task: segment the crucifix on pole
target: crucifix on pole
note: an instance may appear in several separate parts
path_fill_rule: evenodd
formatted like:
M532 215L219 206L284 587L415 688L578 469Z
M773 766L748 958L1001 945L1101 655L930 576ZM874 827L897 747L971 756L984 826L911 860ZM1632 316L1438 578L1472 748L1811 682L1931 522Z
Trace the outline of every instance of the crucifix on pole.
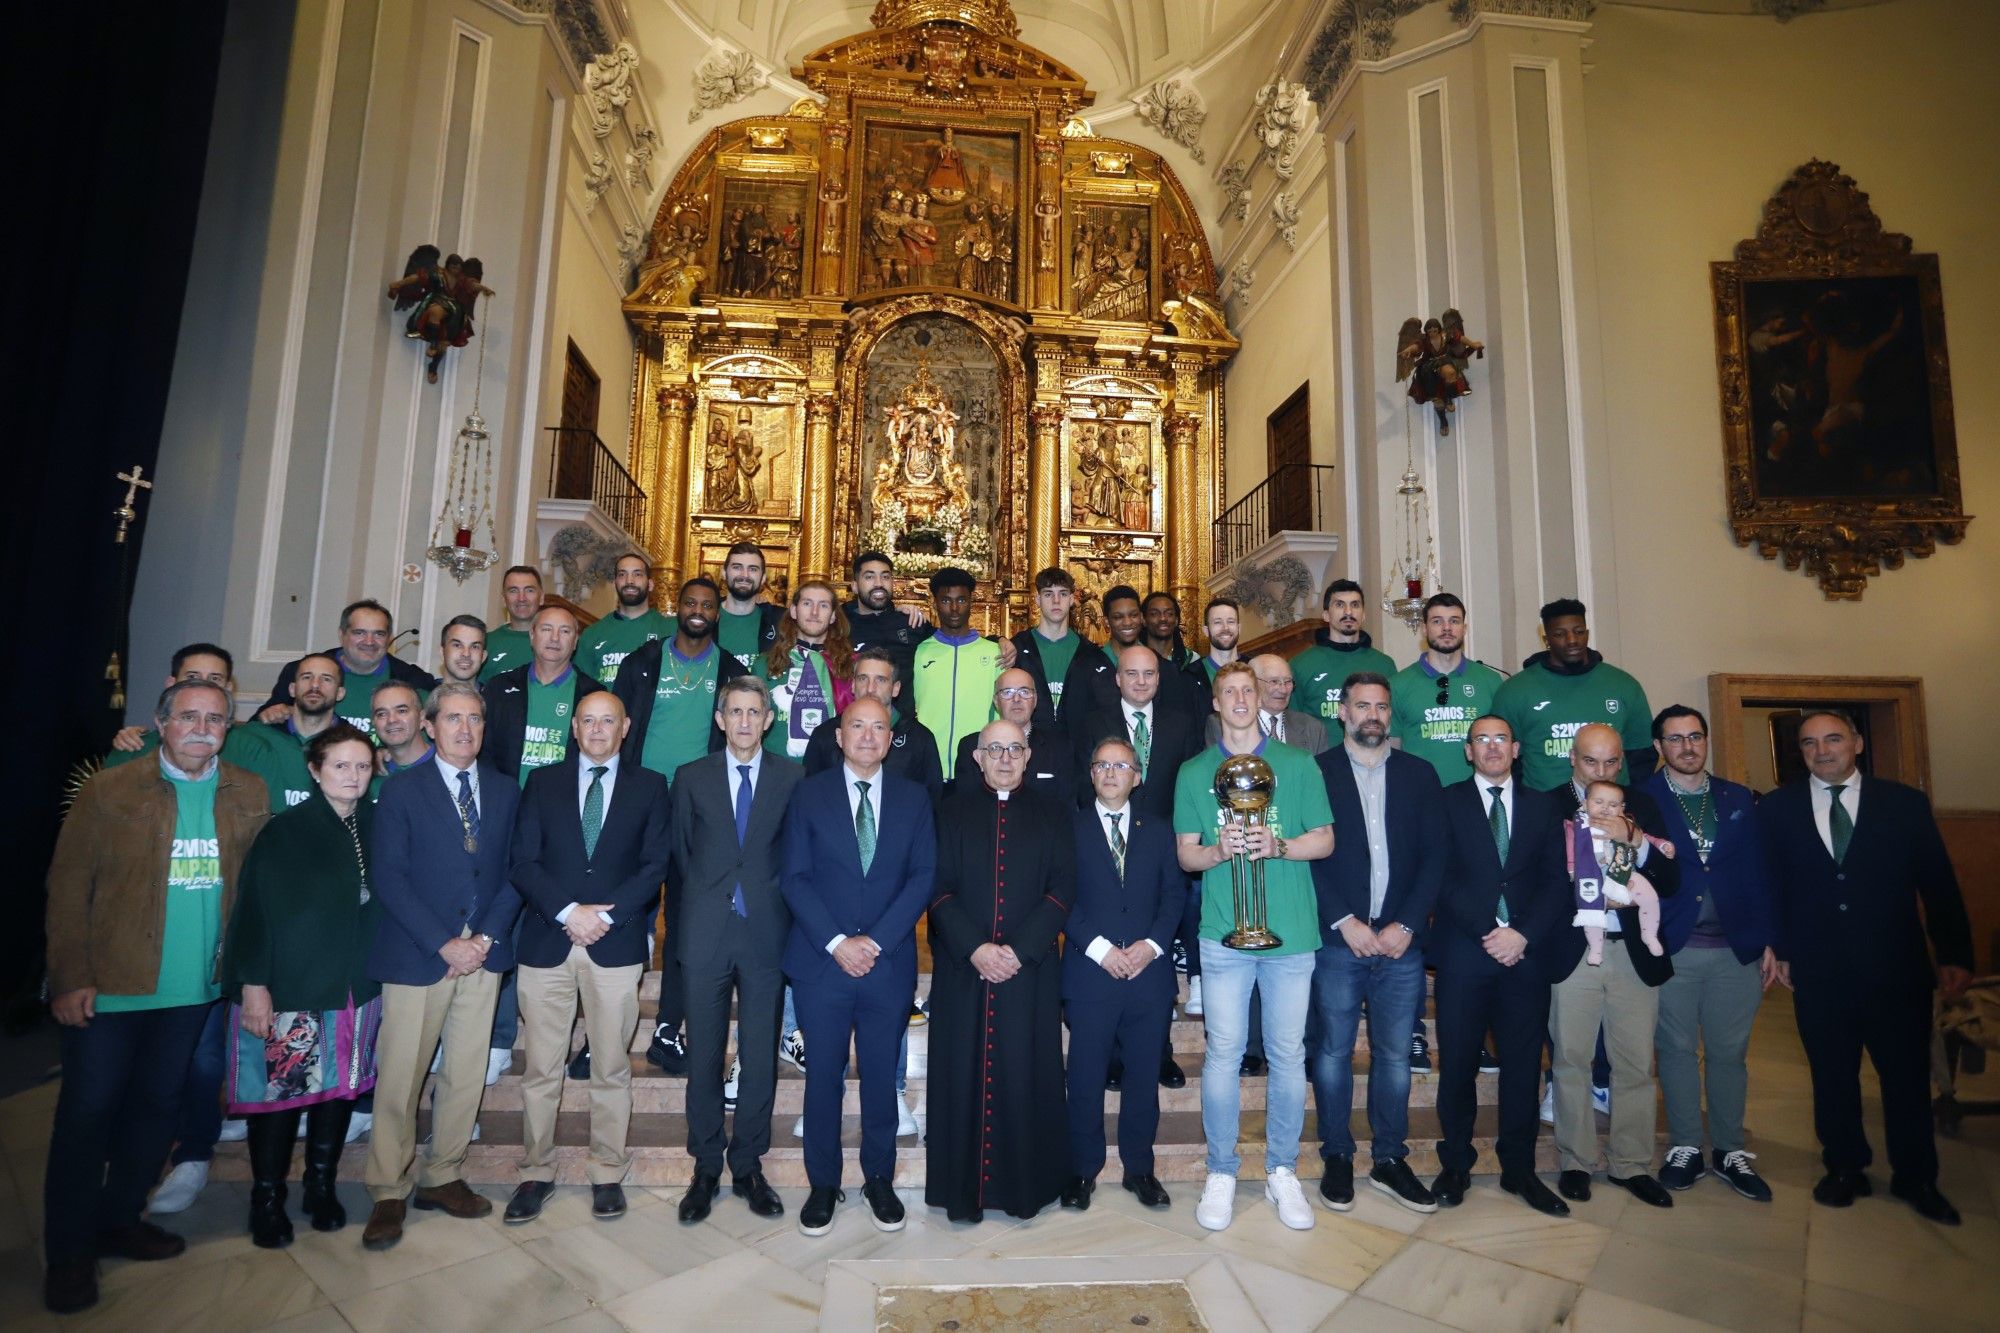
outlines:
M130 549L126 542L129 526L137 517L136 503L140 490L153 490L154 482L144 479L144 466L135 464L128 472L116 473L116 480L126 483L126 491L121 504L112 512L118 521L113 541L121 548L119 563L117 604L120 614L114 645L105 670L105 678L110 684L108 707L115 713L121 713L126 704L123 663L127 644L130 589Z

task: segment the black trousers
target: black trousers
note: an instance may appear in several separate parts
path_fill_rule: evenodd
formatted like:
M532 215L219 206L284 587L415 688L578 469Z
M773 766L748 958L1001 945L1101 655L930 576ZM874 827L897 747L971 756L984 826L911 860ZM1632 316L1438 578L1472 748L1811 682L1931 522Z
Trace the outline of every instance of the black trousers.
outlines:
M698 954L676 968L684 986L689 1062L687 1091L688 1151L699 1173L719 1176L726 1158L732 1177L739 1180L758 1170L770 1145L780 1021L785 980L780 967L759 962L745 920L728 914L717 937L703 944ZM741 1074L733 1123L725 1140L723 1093L732 998L736 1007ZM669 977L662 975L662 1015Z
M679 955L681 942L679 938L680 898L678 886L670 880L664 888L662 909L667 927L664 938L656 1027L656 1032L672 1033L683 1028L685 1004L685 981Z
M1121 1045L1133 1050L1147 1050L1168 1025L1172 1013L1151 996L1114 994L1066 1000L1063 1013L1070 1032L1067 1071L1067 1114L1072 1173L1094 1181L1107 1161L1105 1126L1106 1080L1114 1053ZM1138 1068L1121 1083L1117 1131L1123 1173L1128 1176L1154 1173L1154 1146L1159 1122L1158 1083L1149 1070ZM1164 958L1150 967L1172 966ZM1134 983L1119 983L1120 991Z
M1490 1029L1499 1063L1497 1152L1504 1176L1533 1174L1538 1126L1542 1052L1548 1029L1551 988L1543 974L1526 960L1506 968L1482 955L1478 960L1454 959L1437 967L1434 994L1437 1031L1437 1110L1443 1136L1438 1145L1439 1163L1446 1170L1469 1173L1477 1157L1472 1141L1477 1107L1477 1081L1482 1045Z
M1864 1049L1874 1064L1881 1088L1887 1150L1894 1184L1912 1188L1935 1184L1938 1170L1929 1082L1933 1002L1928 985L1871 986L1851 978L1796 978L1795 1015L1813 1081L1815 1129L1829 1170L1861 1170L1872 1163L1872 1151L1864 1129L1859 1063Z

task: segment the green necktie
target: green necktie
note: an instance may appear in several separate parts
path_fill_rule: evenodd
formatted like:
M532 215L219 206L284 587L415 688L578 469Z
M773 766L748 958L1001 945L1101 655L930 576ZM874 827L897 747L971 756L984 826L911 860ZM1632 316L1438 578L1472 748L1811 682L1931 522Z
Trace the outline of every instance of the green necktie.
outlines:
M1149 762L1150 752L1150 736L1146 716L1143 712L1133 712L1132 737L1140 772L1141 780L1145 778Z
M1493 784L1489 789L1491 804L1489 812L1489 825L1495 841L1499 861L1503 868L1510 849L1510 837L1505 808L1502 803L1503 787ZM1503 892L1498 899L1496 907L1496 917L1500 924L1505 925L1509 923L1509 912Z
M1846 784L1829 786L1830 802L1828 824L1833 860L1842 864L1854 831L1853 822L1842 801L1841 794L1846 788Z
M1120 828L1121 812L1107 812L1106 817L1110 822L1110 843L1119 876L1122 882L1124 877L1127 848L1126 840Z
M857 780L855 785L860 794L855 816L855 828L860 864L865 875L871 867L877 841L875 817L868 799L869 781Z
M608 770L608 766L594 766L589 769L591 781L584 800L581 821L587 859L593 856L603 826L604 800L602 777Z

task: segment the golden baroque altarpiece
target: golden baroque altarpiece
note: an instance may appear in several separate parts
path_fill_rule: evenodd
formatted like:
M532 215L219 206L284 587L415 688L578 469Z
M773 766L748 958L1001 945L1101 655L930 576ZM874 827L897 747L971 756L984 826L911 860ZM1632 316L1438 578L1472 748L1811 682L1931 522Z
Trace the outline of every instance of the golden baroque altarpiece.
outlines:
M1095 618L1095 594L1116 583L1169 591L1197 605L1221 491L1224 439L1221 369L1237 347L1220 310L1213 259L1193 208L1171 169L1147 148L1095 137L1079 114L1094 98L1072 70L1022 43L1007 0L881 0L867 32L818 49L793 74L815 93L782 115L739 120L714 130L682 164L660 207L626 312L638 331L631 464L651 500L647 525L662 597L694 570L718 571L728 545L748 540L764 548L775 592L826 575L840 587L853 554L875 546L893 552L901 598L941 565L963 565L981 576L977 623L999 632L1033 622L1033 572L1060 563L1078 579L1080 622Z

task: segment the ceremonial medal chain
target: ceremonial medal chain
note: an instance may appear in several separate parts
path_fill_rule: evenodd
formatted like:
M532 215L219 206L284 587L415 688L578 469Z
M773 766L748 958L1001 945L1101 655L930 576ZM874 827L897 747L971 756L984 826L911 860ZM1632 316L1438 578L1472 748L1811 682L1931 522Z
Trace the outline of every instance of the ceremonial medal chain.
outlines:
M364 905L370 901L371 895L369 886L366 862L362 843L358 828L358 817L351 814L344 817L342 821L351 838L361 878L359 902Z
M1673 783L1675 798L1680 805L1701 860L1705 865L1714 842L1705 837L1702 831L1708 821L1712 787L1706 779L1703 785L1698 794L1698 804L1690 807L1691 794L1685 792Z

